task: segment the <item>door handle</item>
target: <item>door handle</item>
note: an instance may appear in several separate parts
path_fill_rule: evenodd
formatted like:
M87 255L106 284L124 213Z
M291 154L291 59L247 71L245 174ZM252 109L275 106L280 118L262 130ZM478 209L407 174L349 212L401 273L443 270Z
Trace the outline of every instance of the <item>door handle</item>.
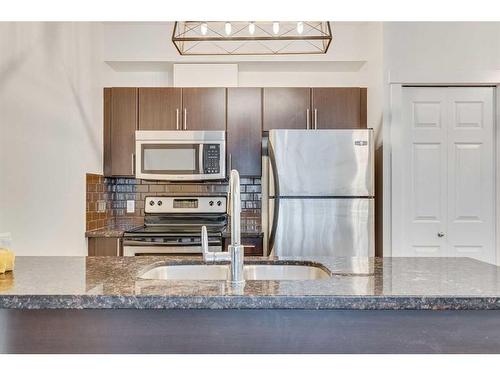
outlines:
M184 108L184 130L187 130L187 110L188 109Z
M437 234L438 238L439 236L440 238L445 236L446 235L442 232L438 232Z
M310 110L309 107L306 111L306 129L310 130Z
M317 129L317 123L318 115L318 111L315 107L314 112L314 129Z
M176 108L176 130L179 130L179 110L180 109Z

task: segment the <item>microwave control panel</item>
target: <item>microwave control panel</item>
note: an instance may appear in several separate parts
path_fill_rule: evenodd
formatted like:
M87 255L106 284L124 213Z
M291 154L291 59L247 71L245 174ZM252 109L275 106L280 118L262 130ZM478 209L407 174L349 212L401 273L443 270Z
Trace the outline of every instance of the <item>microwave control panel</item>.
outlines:
M220 173L220 144L205 144L203 148L203 162L204 174L216 174Z

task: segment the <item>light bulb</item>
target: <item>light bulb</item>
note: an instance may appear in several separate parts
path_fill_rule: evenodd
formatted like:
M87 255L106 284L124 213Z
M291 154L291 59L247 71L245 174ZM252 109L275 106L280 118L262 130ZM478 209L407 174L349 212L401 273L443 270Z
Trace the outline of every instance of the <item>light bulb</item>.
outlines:
M231 34L232 26L230 22L226 22L225 25L225 31L226 35L230 35Z
M304 30L304 26L302 21L298 21L300 22L297 22L297 32L300 34L302 34Z
M254 35L255 31L255 24L254 22L250 22L248 28L249 34Z
M208 28L206 23L202 23L200 27L200 30L202 35L206 35L207 33Z
M279 22L273 22L273 23L272 27L273 31L274 34L278 34L279 32L280 26Z

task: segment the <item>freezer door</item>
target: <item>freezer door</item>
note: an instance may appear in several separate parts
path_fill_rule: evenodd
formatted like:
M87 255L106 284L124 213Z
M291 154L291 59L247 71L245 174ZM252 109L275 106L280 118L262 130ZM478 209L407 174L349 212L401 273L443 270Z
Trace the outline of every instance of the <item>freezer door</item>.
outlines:
M270 241L271 255L284 256L374 256L374 202L373 198L363 199L318 199L269 199L270 217L275 219L270 221Z
M270 177L270 196L357 196L374 196L374 186L373 131L369 129L350 130L345 128L336 130L270 130L269 135L269 154L271 166Z

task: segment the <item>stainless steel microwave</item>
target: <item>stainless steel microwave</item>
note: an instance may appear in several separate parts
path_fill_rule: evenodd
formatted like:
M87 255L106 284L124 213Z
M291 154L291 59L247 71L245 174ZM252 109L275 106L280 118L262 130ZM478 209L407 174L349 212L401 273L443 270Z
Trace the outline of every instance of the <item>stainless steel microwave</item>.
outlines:
M225 131L183 131L136 131L135 135L136 141L136 178L157 180L178 181L191 181L225 179Z

